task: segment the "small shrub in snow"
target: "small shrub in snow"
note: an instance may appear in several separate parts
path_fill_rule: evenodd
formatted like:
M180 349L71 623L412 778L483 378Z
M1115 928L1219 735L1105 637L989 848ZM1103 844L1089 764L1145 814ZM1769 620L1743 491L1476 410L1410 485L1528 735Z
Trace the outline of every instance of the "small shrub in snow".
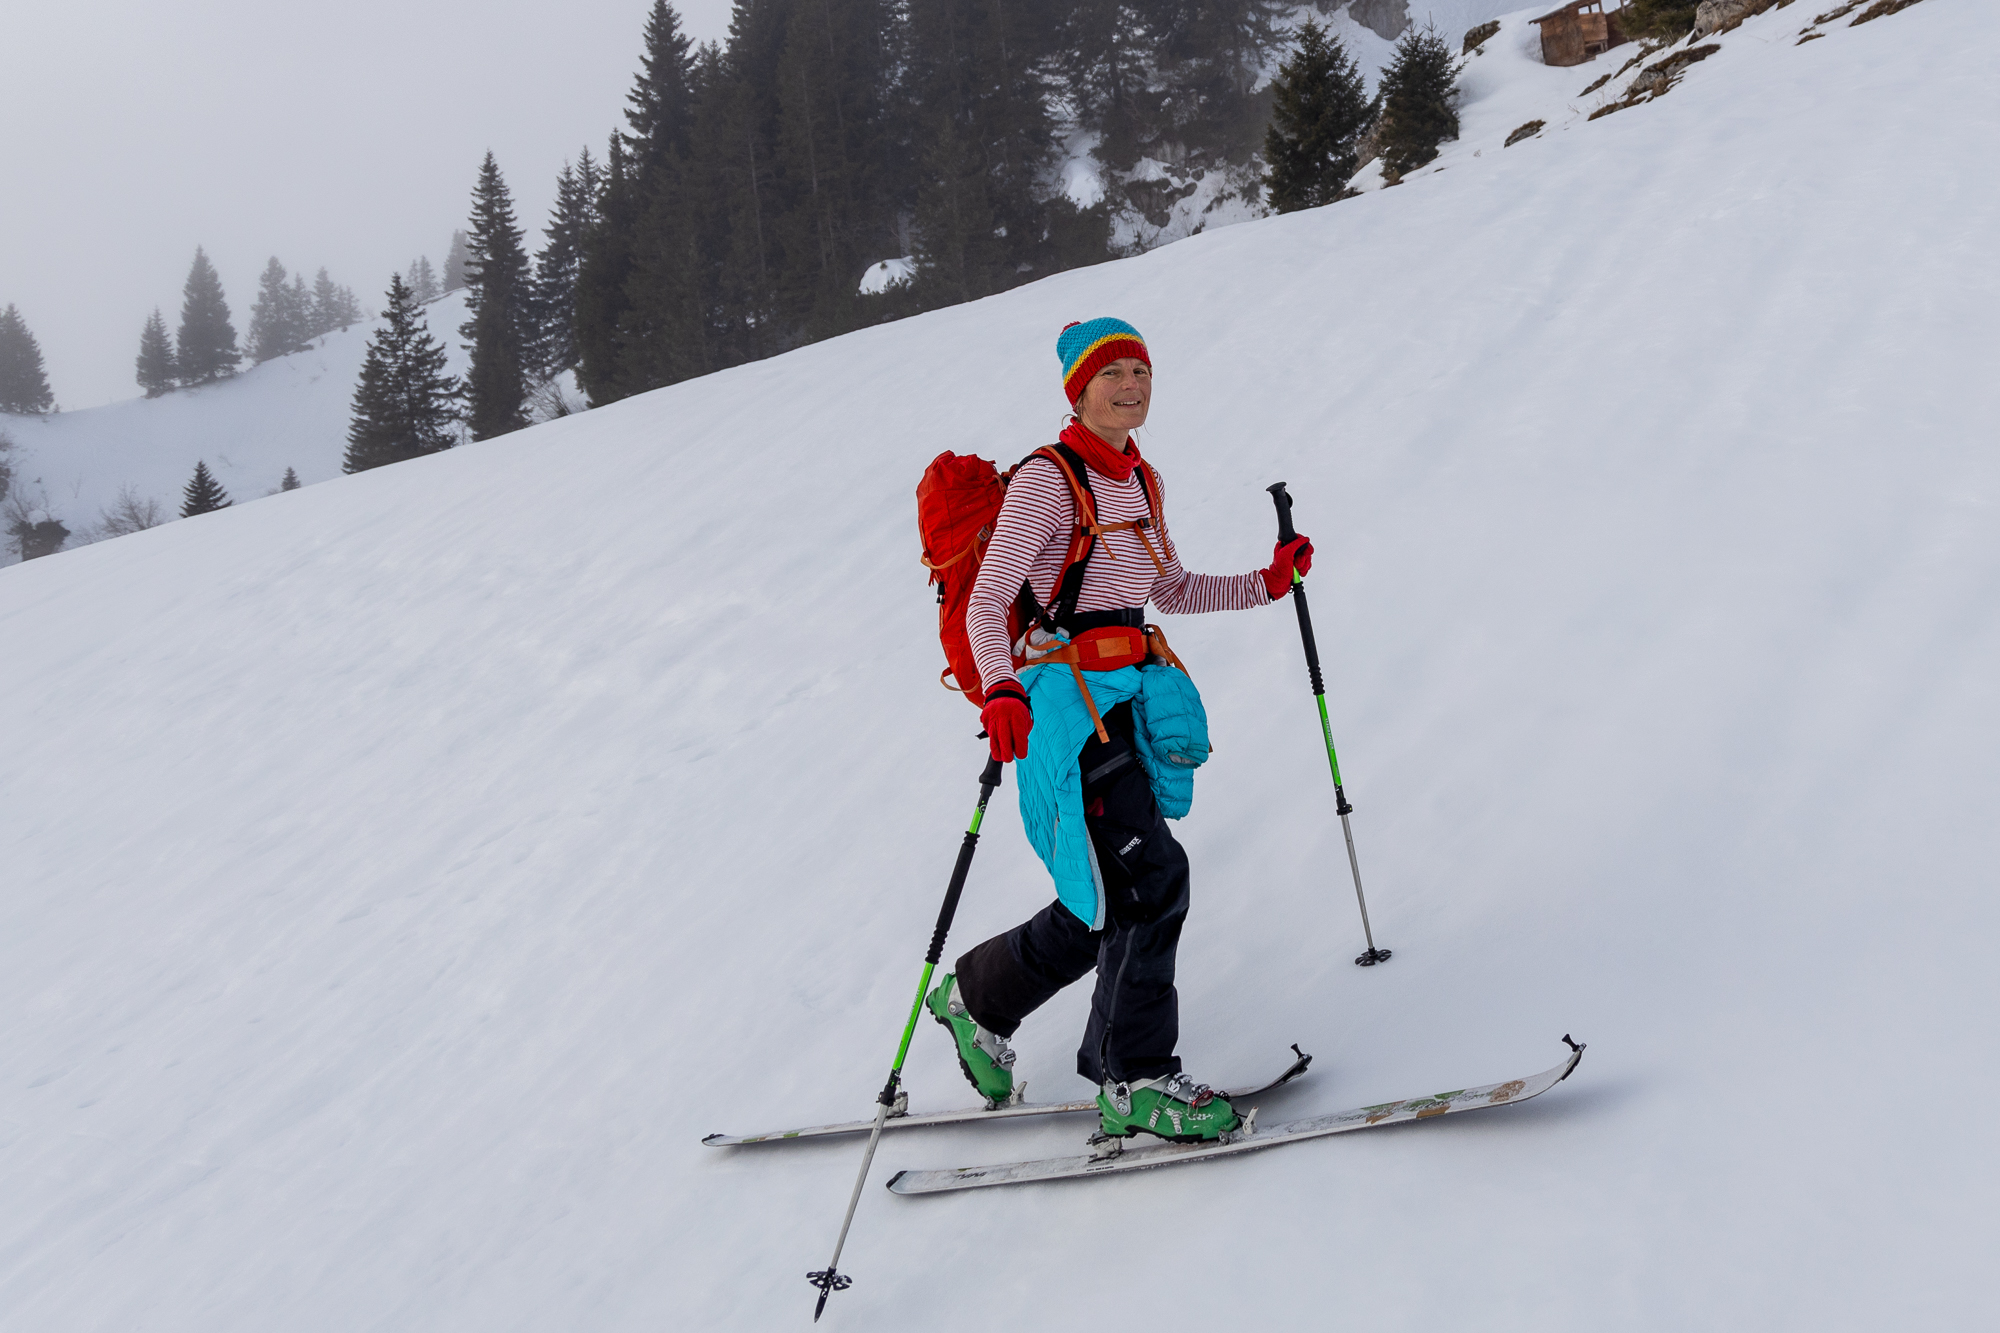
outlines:
M1679 40L1694 29L1700 0L1630 0L1618 13L1619 26L1632 38L1647 37L1667 41Z
M16 491L8 498L4 507L0 507L0 519L5 519L5 533L19 559L25 561L56 553L62 549L71 534L66 526L48 510L46 495Z
M96 533L98 540L128 535L162 525L168 517L163 507L155 498L140 495L130 484L120 488L117 499L111 507L101 511Z
M1527 123L1517 128L1508 135L1504 142L1503 147L1510 147L1523 140L1535 136L1545 125L1545 121L1539 119Z

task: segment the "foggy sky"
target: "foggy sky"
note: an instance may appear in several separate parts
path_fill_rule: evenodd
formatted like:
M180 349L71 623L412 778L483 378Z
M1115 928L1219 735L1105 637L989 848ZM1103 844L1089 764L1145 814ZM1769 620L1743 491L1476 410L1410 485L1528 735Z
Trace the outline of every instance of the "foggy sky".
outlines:
M138 396L133 367L141 327L156 304L176 329L183 283L197 243L219 267L241 342L261 271L272 255L309 279L322 264L374 311L390 278L422 253L441 268L452 228L464 226L476 170L488 147L496 154L532 248L539 246L559 168L586 144L600 156L637 69L648 0L569 0L561 5L504 0L363 0L307 5L261 0L71 0L67 4L6 0L0 20L0 304L15 303L40 342L54 395L67 411ZM697 41L726 37L730 0L688 0L676 6Z

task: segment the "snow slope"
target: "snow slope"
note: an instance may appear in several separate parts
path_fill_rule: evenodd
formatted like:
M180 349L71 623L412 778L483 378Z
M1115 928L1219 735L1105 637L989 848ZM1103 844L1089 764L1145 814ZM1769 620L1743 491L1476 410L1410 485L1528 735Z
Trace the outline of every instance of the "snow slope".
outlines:
M1577 1077L1532 1105L1124 1180L915 1202L868 1189L827 1327L1102 1328L1143 1321L1416 1329L1958 1328L1983 1322L1993 1242L1992 883L2000 598L1992 272L2000 114L1989 88L2000 14L1978 0L1928 0L1891 18L1796 48L1800 6L1745 26L1665 99L1325 209L1233 228L473 446L0 571L0 1328L12 1331L801 1328L858 1158L852 1144L715 1152L701 1133L866 1114L889 1059L980 768L972 712L940 689L909 491L940 447L1014 459L1056 428L1055 329L1112 311L1148 332L1161 378L1149 443L1188 562L1230 572L1268 558L1270 480L1287 479L1320 552L1313 600L1378 935L1397 957L1366 971L1293 624L1282 608L1170 624L1208 700L1217 748L1182 833L1197 875L1182 971L1186 1059L1217 1082L1263 1074L1291 1040L1319 1056L1313 1079L1268 1104L1288 1117L1543 1069L1569 1030L1592 1046ZM952 953L1041 906L1049 891L1003 795L972 874ZM1076 1125L915 1132L886 1142L876 1173L1069 1149ZM1071 1095L1080 990L1033 1017L1017 1040L1032 1093ZM943 1036L927 1024L911 1053L917 1106L965 1100Z
M17 442L21 477L47 495L50 510L79 535L119 498L121 487L158 501L169 514L178 514L182 492L199 460L204 460L237 503L275 491L289 466L307 485L341 475L353 393L376 320L326 335L305 351L250 367L231 379L212 385L38 418L0 416L0 427ZM430 333L448 348L450 374L463 374L466 360L456 329L465 319L463 293L452 293L424 307Z

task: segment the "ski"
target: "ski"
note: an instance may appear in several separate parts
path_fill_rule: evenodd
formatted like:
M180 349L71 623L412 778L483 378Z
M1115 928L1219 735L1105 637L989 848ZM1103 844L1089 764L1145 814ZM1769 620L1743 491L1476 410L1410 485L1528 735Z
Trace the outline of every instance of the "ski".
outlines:
M884 1124L885 1130L1017 1119L1097 1110L1095 1099L1046 1104L1016 1103L994 1107L914 1114L907 1113L907 1093L898 1095L898 1107ZM743 1146L866 1133L875 1126L873 1118L751 1135L710 1134L701 1141L707 1146ZM1223 1094L1232 1101L1265 1094L1305 1074L1313 1058L1293 1045L1295 1060L1275 1078L1259 1086Z
M1255 1127L1253 1110L1250 1129L1214 1143L1124 1147L1128 1140L1104 1140L1092 1154L982 1167L900 1171L887 1182L887 1188L900 1195L930 1194L1005 1185L1106 1175L1238 1155L1266 1148L1358 1130L1529 1100L1569 1077L1585 1049L1566 1034L1563 1040L1573 1048L1566 1062L1531 1077L1376 1105L1260 1128Z

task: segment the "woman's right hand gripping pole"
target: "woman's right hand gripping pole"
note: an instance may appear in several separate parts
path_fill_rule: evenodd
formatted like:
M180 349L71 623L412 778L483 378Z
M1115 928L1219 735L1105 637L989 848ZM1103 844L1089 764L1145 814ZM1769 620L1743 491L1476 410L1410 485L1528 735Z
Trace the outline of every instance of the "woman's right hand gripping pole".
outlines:
M1028 737L1033 725L1032 713L1025 691L1016 683L1007 680L987 690L980 718L989 740L992 759L1004 763L1025 757L1028 751Z

